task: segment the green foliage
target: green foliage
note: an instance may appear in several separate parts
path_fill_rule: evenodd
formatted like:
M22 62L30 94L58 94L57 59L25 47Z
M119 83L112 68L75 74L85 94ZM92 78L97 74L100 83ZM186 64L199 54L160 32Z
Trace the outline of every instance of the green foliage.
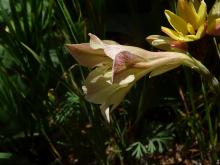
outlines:
M172 124L169 125L168 124L165 128L160 125L156 127L154 127L154 130L152 132L152 137L147 138L148 143L146 147L148 152L148 153L152 154L156 152L158 150L159 154L160 153L164 152L164 150L169 148L167 143L173 139L172 130L173 132Z
M158 125L154 124L150 126L152 130L151 130L150 134L152 135L148 135L145 141L145 144L144 144L140 142L139 141L131 144L126 150L128 151L132 151L132 157L133 155L136 159L140 159L147 155L153 154L159 152L159 153L163 153L165 150L169 149L169 141L170 143L172 139L173 141L173 133L172 133L174 130L173 124L170 124L165 127L161 126L163 125Z
M187 155L191 148L200 150L194 159L219 161L218 153L220 112L219 95L212 95L207 83L195 73L183 68L168 73L158 78L149 79L146 77L138 82L130 92L123 103L111 114L113 119L110 124L106 123L99 110L99 106L88 103L85 99L82 89L85 78L88 74L88 70L78 65L68 53L65 48L65 43L79 43L88 41L87 33L91 32L102 38L113 39L121 43L134 44L143 47L149 47L146 43L144 38L149 34L158 33L161 25L166 24L163 15L158 16L166 8L171 8L175 11L176 1L148 1L144 2L138 1L130 1L126 3L119 1L96 0L92 1L66 0L1 0L0 5L0 122L1 126L0 133L0 163L11 164L86 164L140 164L140 160L147 163L151 156L160 154L169 155L170 150L174 148L175 144L180 144L184 146L182 156ZM213 43L213 39L209 40L210 47L207 52L204 62L218 79L219 77L218 59L210 56L215 55L218 48L219 38L217 37ZM197 48L192 43L190 49ZM148 23L152 21L152 27ZM211 5L211 1L206 2Z
M64 101L61 104L60 102L60 106L61 106L59 111L54 114L55 116L55 122L58 124L65 124L63 123L68 122L73 115L77 117L79 121L80 111L79 97L76 94L68 92L65 95Z
M133 143L133 144L128 147L130 148L127 148L127 151L134 150L132 153L132 157L133 156L137 159L139 159L143 157L143 155L147 153L146 146L145 146L140 142L137 142Z
M1 151L0 155L0 159L8 159L13 155L10 153L2 153Z

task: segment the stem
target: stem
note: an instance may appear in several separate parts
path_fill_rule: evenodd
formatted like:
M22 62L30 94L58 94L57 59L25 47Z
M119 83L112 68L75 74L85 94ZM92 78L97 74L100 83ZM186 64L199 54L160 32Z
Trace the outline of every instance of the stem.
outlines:
M191 73L186 70L184 70L186 78L187 87L189 91L190 104L191 104L192 109L194 116L196 114L196 110L193 97L193 92L192 81L191 83L192 79L191 81L191 75L188 75Z
M202 75L208 83L208 84L214 94L215 93L217 95L219 95L220 93L220 85L218 79L210 73L208 69L199 61L195 59L192 60L195 62L193 62L195 66L196 67L192 69L194 69Z
M213 37L213 41L216 48L216 51L218 55L218 56L220 60L220 51L215 37Z

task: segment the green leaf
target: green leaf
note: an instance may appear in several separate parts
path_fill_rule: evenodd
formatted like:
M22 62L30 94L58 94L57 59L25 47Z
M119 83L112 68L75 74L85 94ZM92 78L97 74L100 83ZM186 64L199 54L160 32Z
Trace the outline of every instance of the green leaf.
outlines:
M29 47L25 44L21 42L22 46L28 50L33 56L40 64L44 64L43 63L42 59L38 56L36 52L35 52Z
M12 153L4 152L0 152L0 159L10 159L12 155Z

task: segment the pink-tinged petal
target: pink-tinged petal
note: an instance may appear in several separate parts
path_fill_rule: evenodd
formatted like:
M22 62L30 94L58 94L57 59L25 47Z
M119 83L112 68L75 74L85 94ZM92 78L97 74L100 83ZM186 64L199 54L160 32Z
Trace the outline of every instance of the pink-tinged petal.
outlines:
M144 59L131 53L127 51L123 51L119 53L118 53L115 58L113 65L113 73L117 73L123 70L133 66L135 63L139 62L144 61Z
M108 57L105 55L104 51L100 49L96 50L92 49L88 43L84 43L82 44L68 44L66 45L70 53L75 59L78 63L86 67L90 67L91 68L100 65L107 64L111 64L112 62L112 60Z
M152 58L152 56L145 50L141 48L132 46L118 45L107 45L106 47L105 45L104 51L107 56L114 60L119 53L122 52L126 51L136 55L142 58Z
M144 75L149 73L152 72L151 76L158 75L164 73L181 65L185 65L185 59L186 61L190 59L187 55L183 55L182 53L170 52L153 52L147 51L144 53L149 55L147 56L151 56L153 57L147 59L145 58L140 58L140 53L139 56L138 56L129 52L125 51L119 53L116 57L114 61L113 70L113 83L118 83L118 84L128 76L126 75L132 75L136 76L134 81L136 81Z
M118 55L122 52L129 52L129 54L132 54L136 56L134 58L138 61L143 60L148 61L153 60L159 58L161 53L160 53L156 56L154 56L154 54L155 52L148 51L144 49L137 47L133 46L117 45L107 45L109 46L105 46L104 51L105 52L107 56L111 57L113 60L113 61L115 60L117 55ZM162 56L164 56L163 54Z
M182 53L172 52L153 52L145 51L153 58L147 59L140 59L138 58L137 62L133 63L129 63L129 65L127 65L129 60L125 60L127 59L131 59L131 55L135 60L135 56L139 57L137 55L125 52L122 52L118 55L120 56L124 55L123 56L119 63L120 63L119 68L121 67L122 68L118 72L114 72L113 78L114 78L113 82L116 83L120 83L128 74L136 76L135 77L135 82L144 75L150 73L151 73L150 76L156 76L171 70L181 65L183 65L196 69L201 68L201 63L194 59ZM115 64L116 69L113 68L113 70L117 70L117 63L116 61Z

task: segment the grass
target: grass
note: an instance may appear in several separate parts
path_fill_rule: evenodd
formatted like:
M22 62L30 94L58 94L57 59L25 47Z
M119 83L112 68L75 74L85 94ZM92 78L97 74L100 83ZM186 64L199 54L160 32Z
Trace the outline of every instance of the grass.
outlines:
M220 118L219 109L219 93L212 94L208 82L187 68L180 68L150 80L147 76L142 79L132 88L121 105L112 114L112 120L111 124L106 123L100 112L99 107L86 101L81 87L84 83L85 79L89 72L87 68L78 65L66 50L65 44L88 42L87 33L91 32L102 38L113 39L123 44L133 44L150 49L149 45L144 41L146 36L155 33L159 34L160 26L166 23L164 16L159 14L166 8L175 9L176 1L167 2L163 0L155 2L150 0L148 4L137 1L131 1L127 3L112 1L99 0L89 1L81 1L47 0L43 1L27 0L18 1L12 0L0 1L0 122L2 126L0 130L0 163L7 164L51 164L137 164L167 162L166 157L172 158L175 163L184 163L188 161L207 162L215 163L219 158L219 122ZM219 60L217 55L219 38L217 37L209 45L204 62L211 71L219 78ZM150 26L147 20L152 20L152 16L156 17L156 22ZM123 24L127 25L128 32L121 30ZM212 1L207 1L208 6L212 5Z

